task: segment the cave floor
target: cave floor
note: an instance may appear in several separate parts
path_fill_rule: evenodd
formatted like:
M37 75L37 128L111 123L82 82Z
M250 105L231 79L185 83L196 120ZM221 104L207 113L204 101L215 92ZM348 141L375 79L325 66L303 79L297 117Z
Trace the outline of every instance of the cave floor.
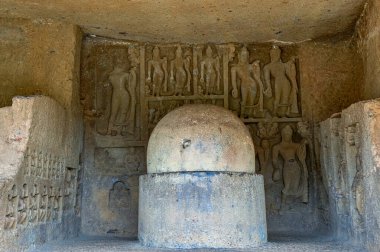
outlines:
M238 249L234 250L228 249L188 249L184 250L172 249L154 249L141 246L137 240L127 240L119 238L101 237L82 237L74 239L57 242L52 242L36 248L30 251L60 251L64 252L75 251L85 251L96 252L105 251L109 252L114 251L155 251L159 252L170 251L224 251L234 252L243 251L283 252L295 252L328 251L346 251L354 252L367 251L362 248L337 242L328 237L319 235L299 235L295 236L283 235L270 235L268 243L260 247L253 249Z

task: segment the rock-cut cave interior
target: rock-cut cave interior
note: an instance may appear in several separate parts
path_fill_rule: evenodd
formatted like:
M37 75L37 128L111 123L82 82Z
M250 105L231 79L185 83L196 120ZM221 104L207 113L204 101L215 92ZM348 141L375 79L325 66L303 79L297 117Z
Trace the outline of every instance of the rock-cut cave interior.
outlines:
M109 1L71 0L0 0L0 251L291 251L359 251L380 252L380 0L211 0Z

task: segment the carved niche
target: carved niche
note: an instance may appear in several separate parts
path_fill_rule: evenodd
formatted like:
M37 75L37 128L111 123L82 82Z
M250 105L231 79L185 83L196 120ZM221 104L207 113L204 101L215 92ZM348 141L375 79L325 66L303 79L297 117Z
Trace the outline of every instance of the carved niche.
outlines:
M302 110L300 104L300 86L297 60L294 48L267 45L239 44L201 44L197 45L181 44L156 44L94 39L89 39L83 53L81 83L81 96L85 110L85 115L88 128L89 144L93 146L94 150L89 158L94 161L94 184L105 180L114 181L122 176L135 176L146 172L145 154L149 136L156 125L166 114L180 106L199 103L212 104L230 109L246 124L252 134L256 149L258 172L264 174L267 198L267 209L277 214L281 207L281 193L284 188L285 177L287 168L300 170L298 179L304 190L297 202L307 201L307 172L310 153L310 139L297 129L297 123L302 121ZM112 195L128 192L119 184L115 184L112 188L106 187L110 192L109 202L117 204ZM283 141L282 132L287 125L292 128L291 144ZM273 150L276 145L278 163L275 168ZM105 220L99 219L99 226L112 226ZM290 154L283 150L286 144L293 146ZM137 209L137 203L132 199L132 209ZM293 155L297 163L290 167Z

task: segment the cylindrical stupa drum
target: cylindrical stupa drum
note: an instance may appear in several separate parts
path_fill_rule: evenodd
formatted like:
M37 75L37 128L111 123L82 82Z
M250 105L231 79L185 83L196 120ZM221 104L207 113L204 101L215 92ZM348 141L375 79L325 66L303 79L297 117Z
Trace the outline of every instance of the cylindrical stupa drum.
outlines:
M245 248L256 247L267 241L264 186L262 175L255 175L255 155L253 142L245 125L231 112L221 107L210 105L186 105L169 113L158 123L149 140L147 156L148 164L148 174L140 177L139 210L139 239L142 244L151 247L184 248Z

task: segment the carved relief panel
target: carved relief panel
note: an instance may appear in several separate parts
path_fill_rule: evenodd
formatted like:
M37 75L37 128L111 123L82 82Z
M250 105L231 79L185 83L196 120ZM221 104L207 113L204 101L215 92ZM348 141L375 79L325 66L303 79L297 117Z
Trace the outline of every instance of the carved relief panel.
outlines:
M231 95L229 108L237 113L244 122L256 122L261 118L269 117L278 118L279 121L297 121L301 120L300 98L298 68L298 62L294 55L291 56L287 55L287 61L283 60L282 50L279 46L265 47L265 51L260 47L248 47L244 46L240 47L231 50L233 58L230 64L230 84L229 91Z
M7 197L4 229L12 229L26 227L32 225L37 225L46 223L61 222L62 214L64 210L63 206L64 204L69 210L72 205L63 202L65 196L72 202L75 202L76 180L76 169L70 169L65 167L65 160L63 156L54 153L50 153L46 150L32 149L28 148L25 154L22 170L9 190Z
M168 113L178 107L188 104L213 104L230 109L242 119L251 129L257 152L259 172L264 175L267 186L274 187L267 194L274 199L268 201L272 206L268 208L277 213L281 206L281 193L286 179L283 174L288 167L301 170L297 176L298 184L303 190L297 190L304 196L302 201L308 201L307 182L308 156L310 142L297 131L297 123L302 121L300 101L300 87L296 49L269 45L215 44L192 45L186 44L154 44L97 39L85 39L82 58L81 97L85 109L86 133L86 146L90 147L86 158L87 168L84 175L88 178L86 190L90 196L84 204L89 206L84 215L87 220L98 224L98 232L122 228L118 222L103 219L95 212L108 212L110 208L99 202L91 201L91 197L106 197L104 191L109 191L108 202L114 202L111 211L116 211L114 206L118 204L136 209L138 201L133 199L129 203L116 201L114 195L128 195L128 186L117 183L111 188L108 181L117 181L124 176L131 178L146 173L146 148L150 134L158 122ZM282 132L286 125L291 125L293 135L291 152L283 151ZM273 150L276 145L278 165L273 165ZM125 225L136 225L130 220L124 219ZM293 159L298 161L292 164ZM94 232L88 227L89 232Z

